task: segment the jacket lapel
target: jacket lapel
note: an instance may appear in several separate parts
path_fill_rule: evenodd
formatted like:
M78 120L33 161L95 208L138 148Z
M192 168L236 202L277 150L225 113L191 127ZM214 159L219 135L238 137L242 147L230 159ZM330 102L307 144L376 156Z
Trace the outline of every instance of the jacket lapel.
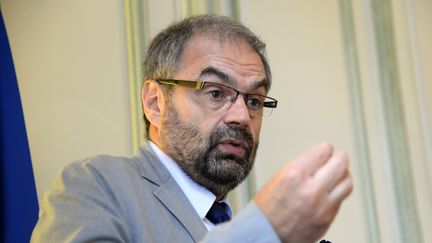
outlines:
M172 177L169 179L156 190L155 189L154 194L165 206L178 220L186 229L191 235L194 240L197 241L201 240L206 234L207 230L202 221L178 185Z
M171 176L169 172L153 153L147 143L141 148L141 152L137 159L137 164L142 176L148 180L159 186L153 193L159 200L178 220L188 232L195 241L198 241L204 238L205 234L207 233L207 229L191 204L179 186Z

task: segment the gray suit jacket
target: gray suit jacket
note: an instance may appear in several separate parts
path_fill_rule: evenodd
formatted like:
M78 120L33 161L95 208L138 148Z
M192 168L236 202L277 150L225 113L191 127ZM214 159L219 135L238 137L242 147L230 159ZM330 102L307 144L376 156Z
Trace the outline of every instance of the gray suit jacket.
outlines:
M279 242L277 235L259 208L252 202L228 223L219 225L209 232L180 188L168 171L152 152L146 143L140 150L140 154L132 158L105 156L98 156L87 160L75 162L65 168L57 177L52 185L48 188L42 201L39 216L39 220L33 232L31 242L173 242Z

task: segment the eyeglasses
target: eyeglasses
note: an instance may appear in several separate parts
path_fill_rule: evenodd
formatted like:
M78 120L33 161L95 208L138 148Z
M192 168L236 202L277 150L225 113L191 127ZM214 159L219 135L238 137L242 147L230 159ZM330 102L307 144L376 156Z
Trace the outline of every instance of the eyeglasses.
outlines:
M158 79L157 82L161 84L181 86L198 90L197 96L201 104L212 110L218 110L226 106L226 110L236 101L239 95L244 96L244 101L248 109L251 116L270 116L273 109L277 107L277 100L273 98L262 95L244 93L226 85L212 82L183 80L167 79Z

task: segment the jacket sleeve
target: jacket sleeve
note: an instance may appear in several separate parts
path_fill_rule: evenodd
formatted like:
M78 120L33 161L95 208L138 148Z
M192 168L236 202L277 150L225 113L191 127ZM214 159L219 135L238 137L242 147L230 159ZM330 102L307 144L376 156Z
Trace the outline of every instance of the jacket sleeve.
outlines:
M104 180L91 166L81 166L82 162L72 164L67 167L59 174L55 180L47 190L41 203L38 222L33 232L31 240L32 243L69 242L131 242L123 219L114 199L110 196Z

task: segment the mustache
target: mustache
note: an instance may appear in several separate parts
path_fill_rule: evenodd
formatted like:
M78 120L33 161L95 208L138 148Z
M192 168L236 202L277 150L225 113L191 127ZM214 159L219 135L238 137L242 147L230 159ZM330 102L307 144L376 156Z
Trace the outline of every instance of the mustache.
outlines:
M238 140L244 142L246 151L250 151L252 149L253 145L253 138L251 134L244 129L234 128L229 126L225 126L223 127L219 127L212 131L209 138L209 146L210 150L214 148L219 144L221 140L225 139L229 139Z

